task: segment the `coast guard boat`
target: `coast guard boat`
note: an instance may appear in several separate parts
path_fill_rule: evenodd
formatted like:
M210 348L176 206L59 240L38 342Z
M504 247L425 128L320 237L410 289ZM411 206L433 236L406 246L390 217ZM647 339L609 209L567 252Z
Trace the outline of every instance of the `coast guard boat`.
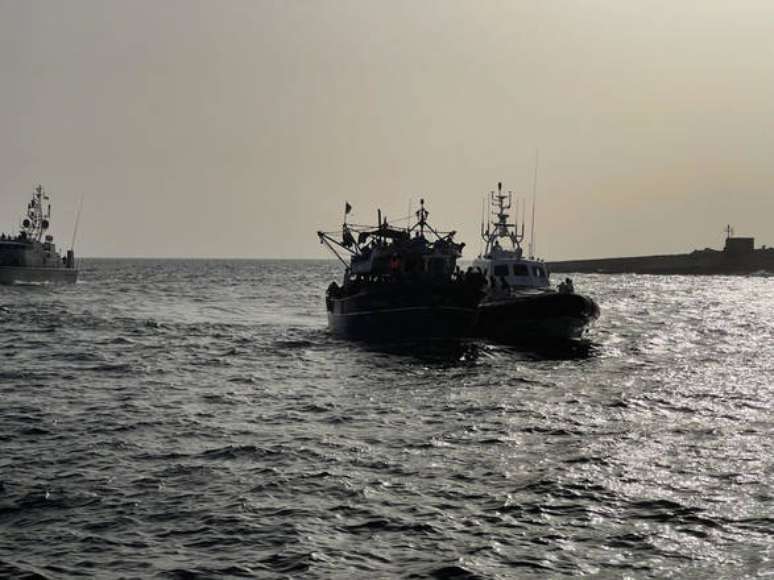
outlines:
M46 233L50 227L51 209L49 198L40 184L34 191L32 198L28 205L25 217L21 220L21 227L17 235L0 234L0 284L60 282L76 283L78 273L73 249L67 250L65 257L59 254L54 243L52 235Z
M509 212L513 203L512 192L502 193L502 183L498 183L497 192L489 192L490 223L486 227L482 219L481 234L485 244L483 252L473 263L472 268L486 277L486 293L479 306L479 317L475 330L477 336L507 343L517 343L536 340L571 339L581 337L589 324L599 317L599 307L593 299L575 293L572 281L568 278L556 288L551 287L549 270L544 262L533 257L525 258L521 244L524 239L524 222L519 233L517 223L508 223Z
M462 272L455 266L465 244L454 242L455 232L439 232L427 222L428 214L423 201L415 215L416 221L403 228L393 227L378 211L377 226L358 226L347 223L347 216L352 207L346 203L344 223L338 240L338 232L318 232L319 238L346 267L341 285L333 281L328 288L325 300L330 330L336 335L348 338L381 342L396 342L435 339L459 339L471 335L478 314L477 305L482 295L483 277L478 274Z

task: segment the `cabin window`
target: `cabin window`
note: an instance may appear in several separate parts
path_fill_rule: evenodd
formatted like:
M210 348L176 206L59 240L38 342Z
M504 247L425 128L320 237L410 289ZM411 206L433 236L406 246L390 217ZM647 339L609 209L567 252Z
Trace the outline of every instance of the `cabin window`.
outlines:
M516 276L528 276L529 274L527 266L524 264L514 264L513 267L513 274Z
M503 264L499 265L495 265L493 270L495 278L496 277L506 277L510 274L508 272L508 268L507 264Z
M533 270L533 275L538 278L543 278L545 277L545 273L543 269L539 267L534 267Z

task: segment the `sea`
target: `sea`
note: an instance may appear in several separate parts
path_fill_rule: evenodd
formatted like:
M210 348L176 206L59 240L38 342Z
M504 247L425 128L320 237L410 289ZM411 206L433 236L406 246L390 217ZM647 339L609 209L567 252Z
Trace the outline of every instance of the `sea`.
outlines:
M368 345L333 338L326 330L324 289L342 273L334 261L188 260L91 260L84 260L77 285L0 287L0 577L18 579L400 578L469 579L520 578L774 578L774 278L574 275L575 289L598 300L602 314L586 340L560 347L529 345L511 347L479 341L426 345Z

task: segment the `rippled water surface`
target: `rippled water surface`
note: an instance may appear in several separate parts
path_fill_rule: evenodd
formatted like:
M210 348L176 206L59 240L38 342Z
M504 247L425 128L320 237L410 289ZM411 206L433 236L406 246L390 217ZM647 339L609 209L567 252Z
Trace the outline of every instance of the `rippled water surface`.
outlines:
M575 287L599 300L603 312L586 345L554 352L519 350L481 343L420 349L377 349L333 339L325 331L323 288L341 272L334 262L228 261L91 261L75 287L0 287L0 577L21 578L364 578L536 578L560 576L730 578L774 575L774 413L774 279L717 277L576 276Z

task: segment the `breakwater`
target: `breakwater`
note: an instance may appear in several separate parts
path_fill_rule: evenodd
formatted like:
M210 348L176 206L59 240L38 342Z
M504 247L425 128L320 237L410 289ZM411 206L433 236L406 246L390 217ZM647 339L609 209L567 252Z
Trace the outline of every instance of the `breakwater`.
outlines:
M649 274L698 275L745 275L763 271L774 272L774 248L753 249L753 238L728 238L724 250L705 249L682 254L576 260L549 262L548 266L553 273L577 272L584 273L604 273L613 274L626 273Z

